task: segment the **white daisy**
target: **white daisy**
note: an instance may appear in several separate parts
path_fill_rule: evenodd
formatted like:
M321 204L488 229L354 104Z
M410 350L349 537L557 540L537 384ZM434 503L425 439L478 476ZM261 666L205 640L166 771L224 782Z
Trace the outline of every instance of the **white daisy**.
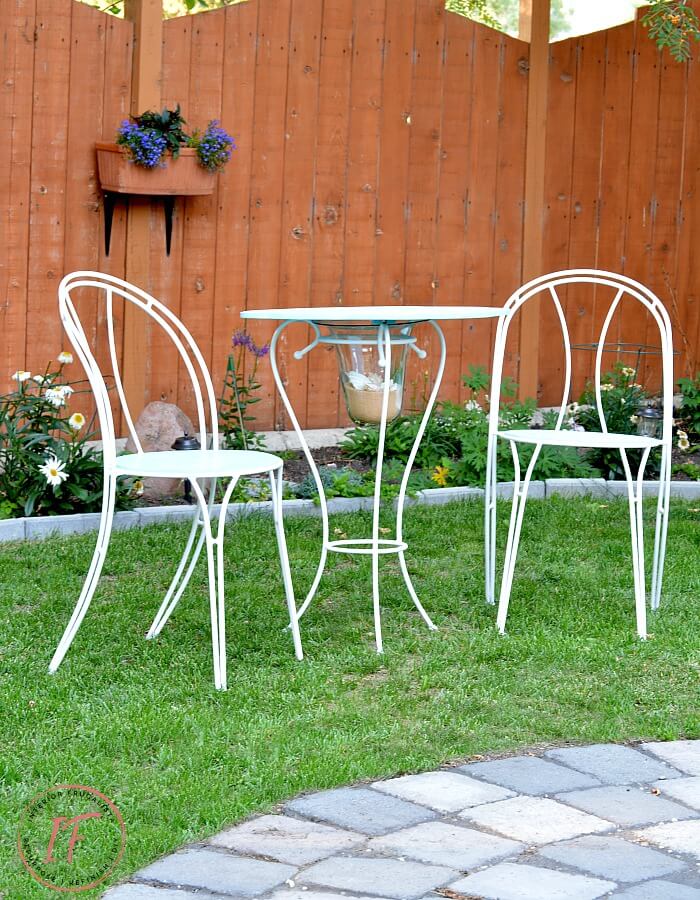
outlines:
M678 448L682 451L686 451L690 449L690 443L686 432L678 429L677 434L678 439L677 444Z
M47 457L45 464L39 467L40 472L45 476L48 483L53 486L59 486L68 478L68 474L65 470L65 464L57 459L55 455Z
M23 370L18 370L10 377L19 383L21 383L31 378L31 372Z
M634 377L636 373L635 369L631 367L622 367L620 371L623 376L628 377Z
M56 389L61 395L64 398L68 397L74 392L74 388L69 385L59 385Z
M70 352L66 351L62 351L58 356L57 360L58 360L59 364L69 364L73 362L73 356Z
M52 377L48 375L42 375L38 374L33 376L33 380L39 385L50 384L52 380Z
M601 384L600 389L602 391L609 391L613 389L614 385L613 384L608 382L609 383L605 383Z
M62 391L57 388L48 388L44 394L45 399L56 408L59 408L65 405L65 397Z
M85 418L82 413L76 412L69 419L69 424L70 428L76 432L81 430L85 424Z

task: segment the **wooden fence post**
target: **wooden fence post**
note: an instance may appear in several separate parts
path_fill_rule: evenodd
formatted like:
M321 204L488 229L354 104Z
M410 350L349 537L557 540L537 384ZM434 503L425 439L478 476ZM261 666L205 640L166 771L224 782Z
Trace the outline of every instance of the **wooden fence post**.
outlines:
M520 0L519 38L530 42L524 199L525 203L523 239L522 276L524 282L542 274L545 160L548 89L550 10L550 0ZM521 314L519 384L521 398L538 396L539 299L524 306Z
M125 0L125 17L134 23L131 111L134 116L149 109L160 110L161 99L163 17L162 0ZM148 331L144 318L132 304L127 304L124 313L123 377L126 396L132 415L136 418L145 404L147 396ZM145 198L130 197L127 228L125 278L145 290L151 290L150 265L150 224L151 202Z

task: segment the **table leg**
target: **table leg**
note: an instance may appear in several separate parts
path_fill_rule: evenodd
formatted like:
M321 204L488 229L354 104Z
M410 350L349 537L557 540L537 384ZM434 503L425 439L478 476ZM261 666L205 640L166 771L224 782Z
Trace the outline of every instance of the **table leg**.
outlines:
M442 329L435 320L430 320L430 324L436 332L439 340L441 353L438 368L432 390L412 448L407 461L397 501L396 534L397 541L402 542L403 514L408 481L419 447L435 403L441 383L444 371L446 359L446 343ZM404 550L399 550L399 557L400 567L409 593L418 611L431 630L437 629L422 605L418 597L409 575L407 568Z
M325 567L328 552L329 528L327 505L325 495L319 472L291 404L278 369L276 355L276 349L279 338L285 329L292 323L288 320L277 326L270 343L270 361L274 380L291 423L298 437L318 491L322 523L322 549L317 571L309 591L297 614L297 620L301 617L307 609L317 590Z

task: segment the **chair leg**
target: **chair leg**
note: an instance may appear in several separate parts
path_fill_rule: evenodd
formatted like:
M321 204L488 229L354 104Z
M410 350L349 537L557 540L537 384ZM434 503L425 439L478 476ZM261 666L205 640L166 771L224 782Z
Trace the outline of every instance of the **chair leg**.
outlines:
M282 468L277 469L277 476L272 469L269 474L273 507L273 517L277 540L281 570L290 622L289 625L292 633L295 655L298 660L303 660L303 652L298 621L298 615L289 563L283 522L282 501L283 486L282 481Z
M205 540L205 535L202 529L195 547L195 540L197 532L203 525L203 518L198 504L188 540L177 570L163 601L146 635L146 639L153 639L159 635L179 602L190 580L200 556ZM209 514L215 497L217 479L212 479L210 483L208 506ZM189 559L189 566L185 570Z
M528 490L535 464L541 448L539 445L535 447L521 486L519 457L516 443L512 441L510 443L515 469L513 497L504 564L504 569L500 592L497 619L497 626L500 633L504 634L515 565L523 521Z
M646 604L644 558L642 493L643 483L643 473L649 453L648 449L643 453L635 485L628 461L626 451L622 448L621 453L627 484L629 507L635 599L637 631L640 638L645 640L647 635L646 624Z
M431 619L418 597L408 572L404 550L398 553L400 567L407 589L419 613L430 630L438 630L438 628Z
M653 563L651 587L651 607L653 611L659 608L665 560L669 514L671 459L670 447L664 446L662 450L662 458L656 520Z
M104 484L102 512L95 550L83 587L71 617L49 665L49 672L52 674L56 672L69 648L86 614L97 586L109 544L114 513L116 486L116 476L107 473Z
M486 602L491 605L495 604L495 576L496 516L496 462L497 440L496 436L490 436L487 451L487 466L484 493L484 553L485 575L485 588Z

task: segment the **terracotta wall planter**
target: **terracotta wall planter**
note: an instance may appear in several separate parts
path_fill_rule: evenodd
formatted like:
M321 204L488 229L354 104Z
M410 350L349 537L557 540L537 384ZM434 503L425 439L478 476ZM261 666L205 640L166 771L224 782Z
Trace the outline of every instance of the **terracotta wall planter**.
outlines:
M167 166L149 169L136 165L127 159L121 147L115 143L97 141L96 146L99 177L102 190L113 193L162 196L186 196L207 195L213 192L216 180L216 174L210 172L199 164L196 149L183 147L177 160L167 155Z

